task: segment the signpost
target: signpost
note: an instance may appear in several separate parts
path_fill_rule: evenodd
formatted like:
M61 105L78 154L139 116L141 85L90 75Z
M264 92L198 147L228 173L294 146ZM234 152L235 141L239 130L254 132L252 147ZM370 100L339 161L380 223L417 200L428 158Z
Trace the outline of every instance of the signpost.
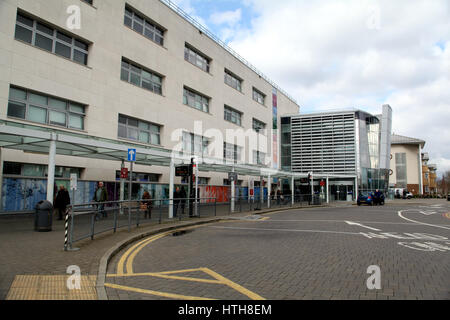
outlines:
M137 156L136 149L128 149L128 160L130 163L129 186L129 190L128 195L129 193L128 199L129 203L128 204L128 208L129 218L128 216L129 222L129 231L131 231L131 205L132 189L133 169L133 164L136 160L136 154Z

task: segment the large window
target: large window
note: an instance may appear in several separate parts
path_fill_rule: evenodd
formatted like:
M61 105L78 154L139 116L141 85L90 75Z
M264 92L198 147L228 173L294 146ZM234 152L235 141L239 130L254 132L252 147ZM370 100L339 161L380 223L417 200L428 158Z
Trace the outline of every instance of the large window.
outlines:
M183 132L183 153L201 155L208 155L208 153L209 139L201 136L195 135L191 133L185 132Z
M400 188L406 188L407 186L407 168L406 157L406 153L396 153L395 155L396 171L397 187Z
M204 71L209 73L210 69L210 59L196 50L186 45L185 48L185 52L184 54L185 60L193 64L198 67Z
M119 115L118 137L123 138L149 144L159 145L161 144L160 135L160 131L161 127L155 124L122 115Z
M252 126L253 130L254 130L259 133L261 133L266 129L266 125L265 123L254 118L253 117Z
M63 31L57 30L44 23L39 22L20 13L17 13L17 17L15 33L15 39L23 41L47 51L66 58L81 64L87 65L88 55L88 44L81 40L74 38Z
M155 183L159 182L161 175L159 174L147 173L133 172L133 174L132 181L145 182L155 182ZM117 181L121 180L121 171L117 170L116 173L116 179Z
M236 163L239 161L241 161L242 147L224 142L224 159L226 160L230 160Z
M253 151L253 163L259 165L265 165L266 154L262 152L258 151Z
M143 35L149 39L162 46L164 43L164 30L156 25L156 24L145 18L141 15L135 12L134 10L127 6L125 10L124 24L139 33Z
M32 164L13 162L4 162L3 173L5 175L10 175L28 177L36 177L43 178L48 176L48 165ZM82 168L74 168L70 167L56 166L55 169L55 177L58 178L69 179L71 174L76 174L79 179L83 170Z
M239 126L241 126L242 122L242 113L230 107L226 106L225 105L224 112L224 118L225 120L233 123Z
M259 103L263 105L265 105L265 98L266 96L258 90L254 88L253 89L253 99Z
M84 130L85 106L80 104L34 92L14 87L10 87L8 109L7 113L8 117L19 118L43 124L55 125L75 129Z
M225 70L225 76L224 80L226 84L239 91L242 92L242 80L226 69Z
M162 95L162 77L149 70L144 69L137 66L136 65L125 60L122 60L121 75L121 80L126 81L130 83L138 86L158 94Z
M197 93L187 88L184 88L183 98L183 102L184 104L204 112L209 112L209 98L207 98L207 97Z

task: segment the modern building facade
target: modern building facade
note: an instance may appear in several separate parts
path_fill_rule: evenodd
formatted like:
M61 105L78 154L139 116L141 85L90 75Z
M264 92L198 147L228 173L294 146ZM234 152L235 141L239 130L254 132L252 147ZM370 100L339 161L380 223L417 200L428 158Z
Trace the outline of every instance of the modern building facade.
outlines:
M0 121L4 126L46 131L56 135L63 135L158 151L178 149L183 153L201 157L207 153L233 162L280 169L280 138L276 130L281 127L280 115L298 113L300 105L279 87L169 1L111 0L74 1L64 0L1 0L0 5ZM4 210L16 211L32 209L35 202L45 197L48 155L36 146L38 142L29 137L20 141L20 147L1 148L2 202ZM85 184L86 201L97 181L106 181L116 200L117 182L120 178L121 158L100 148L90 151L85 148L74 150L73 144L66 153L57 152L55 173L56 183L68 186L70 174L76 174ZM170 167L152 158L152 167L137 163L134 167L133 195L149 188L154 198L169 197ZM229 184L227 172L217 173L213 169L200 172L199 180L203 196L229 192L222 187ZM255 134L257 143L250 143L241 138L246 133ZM248 176L239 175L243 187L247 186ZM223 136L223 142L216 142L218 133ZM206 185L218 188L206 192ZM174 182L181 185L182 179L177 177ZM228 132L239 135L229 138Z
M425 195L429 196L436 195L438 191L437 180L437 168L436 164L429 164L429 155L426 151L425 153L422 153L422 170L423 188L422 192L424 196Z
M413 194L418 195L423 194L423 189L424 183L423 178L422 151L426 143L424 140L393 134L391 143L390 178L390 188L405 188Z
M281 162L283 170L291 170L295 172L310 172L319 179L315 187L318 191L323 192L320 181L328 177L330 197L341 200L354 199L357 191L381 189L387 191L388 187L388 180L391 130L392 122L392 108L388 105L384 105L382 115L375 116L360 110L354 110L308 114L297 115L282 117Z

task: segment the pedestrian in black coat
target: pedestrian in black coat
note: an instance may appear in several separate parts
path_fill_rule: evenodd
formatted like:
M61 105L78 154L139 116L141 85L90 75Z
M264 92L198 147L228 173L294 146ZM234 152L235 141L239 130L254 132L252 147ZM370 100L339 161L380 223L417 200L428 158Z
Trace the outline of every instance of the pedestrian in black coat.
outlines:
M71 202L69 193L62 184L56 196L54 206L58 211L58 220L62 220L65 213L67 207L70 203Z

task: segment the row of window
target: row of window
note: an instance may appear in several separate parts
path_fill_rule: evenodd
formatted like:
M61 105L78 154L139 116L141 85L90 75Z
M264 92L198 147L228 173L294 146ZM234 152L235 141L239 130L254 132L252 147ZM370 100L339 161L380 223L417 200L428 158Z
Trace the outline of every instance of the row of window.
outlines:
M87 65L88 51L88 43L79 39L77 39L46 24L39 22L20 13L17 13L16 27L15 32L15 38L55 54L85 65Z
M86 106L66 100L56 98L27 90L11 87L9 93L9 101L8 105L7 116L10 117L22 119L43 124L62 126L63 127L82 130L84 129L85 107Z

